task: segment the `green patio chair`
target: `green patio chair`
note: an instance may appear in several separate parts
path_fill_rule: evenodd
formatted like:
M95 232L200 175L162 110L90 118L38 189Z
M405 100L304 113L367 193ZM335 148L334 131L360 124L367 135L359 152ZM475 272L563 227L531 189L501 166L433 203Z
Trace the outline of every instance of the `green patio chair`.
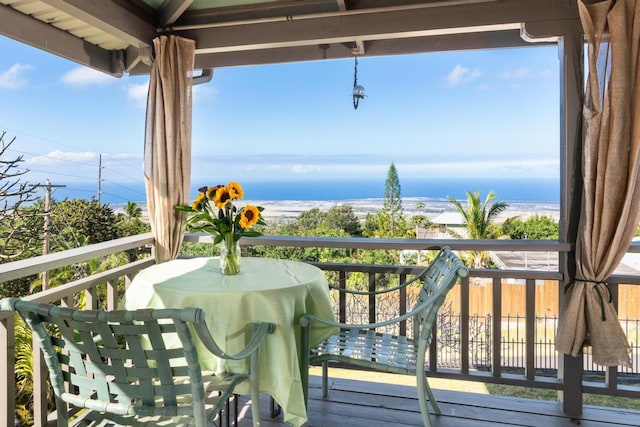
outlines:
M260 426L260 413L257 382L258 367L257 358L259 346L266 334L274 330L274 325L265 323L256 325L245 349L236 355L225 354L216 344L205 323L203 310L199 308L122 310L108 311L80 310L13 298L6 298L0 301L0 310L17 312L36 335L44 356L55 398L58 426L68 426L71 418L73 425L96 426L210 426L238 384L247 381L251 384L253 425ZM198 362L198 356L192 337L193 329L207 349L220 358L233 359L250 358L250 371L245 374L226 373L217 375L203 373ZM167 344L167 339L180 343L181 349ZM77 408L69 412L67 405Z
M460 277L467 277L468 270L459 259L447 246L440 250L432 263L420 274L396 287L373 292L359 291L350 291L339 287L329 286L337 291L361 295L379 295L396 291L418 281L422 282L417 304L413 309L405 314L383 322L367 324L348 324L330 321L305 314L301 318L303 348L302 379L305 392L305 399L308 399L308 369L310 363L322 363L322 386L323 398L328 396L328 362L355 366L370 370L416 376L419 403L424 425L432 426L427 405L427 400L431 402L435 413L439 415L441 411L429 386L425 371L426 361L426 354L432 339L432 332L438 311L444 302L447 294ZM314 322L337 326L340 331L314 348L310 348L309 329L313 327ZM378 332L377 328L397 324L406 319L412 319L413 330L410 336L399 336Z

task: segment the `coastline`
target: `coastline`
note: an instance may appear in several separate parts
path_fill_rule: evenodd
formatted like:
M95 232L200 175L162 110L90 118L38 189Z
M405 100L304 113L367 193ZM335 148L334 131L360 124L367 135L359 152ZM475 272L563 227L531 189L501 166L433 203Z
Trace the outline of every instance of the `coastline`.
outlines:
M267 222L274 224L295 220L302 212L317 208L325 213L335 206L347 204L352 207L356 216L362 220L369 214L382 211L384 198L366 198L362 199L326 200L309 201L305 200L243 200L237 205L242 206L250 204L264 207L263 216ZM525 219L533 215L549 216L557 220L559 219L559 202L521 201L504 201L509 205L498 217L498 221L503 221L508 218L517 217ZM455 207L447 199L434 199L418 197L402 197L404 215L408 217L420 214L432 219L445 212L456 212ZM139 204L143 211L143 220L148 217L146 203ZM114 212L122 211L122 206L113 206ZM422 210L417 208L418 203L424 203Z

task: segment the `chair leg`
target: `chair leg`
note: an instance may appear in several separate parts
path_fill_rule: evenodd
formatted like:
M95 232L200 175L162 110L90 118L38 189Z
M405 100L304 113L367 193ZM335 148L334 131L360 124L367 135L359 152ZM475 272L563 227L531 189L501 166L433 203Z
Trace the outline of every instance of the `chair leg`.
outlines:
M260 395L258 385L258 361L257 352L254 352L250 358L250 376L249 380L251 385L251 401L253 424L254 427L258 427L261 425L260 412Z
M323 398L327 398L328 394L328 361L323 361L322 364L322 394Z
M270 397L270 415L272 419L276 418L278 416L282 413L282 409L281 407L275 400L271 395Z
M434 412L438 415L440 415L441 411L429 386L427 378L425 373L418 371L416 377L419 404L424 426L427 427L432 427L430 416L427 400L429 400L434 408Z

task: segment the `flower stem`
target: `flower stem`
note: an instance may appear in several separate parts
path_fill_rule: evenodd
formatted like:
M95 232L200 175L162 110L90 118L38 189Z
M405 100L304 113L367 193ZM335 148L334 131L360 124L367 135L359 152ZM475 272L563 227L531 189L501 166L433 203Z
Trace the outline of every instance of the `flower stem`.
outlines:
M239 246L238 242L234 241L233 234L228 234L230 235L226 235L223 241L224 246L225 246L221 252L221 256L222 270L223 274L232 275L238 274L240 271L240 259Z

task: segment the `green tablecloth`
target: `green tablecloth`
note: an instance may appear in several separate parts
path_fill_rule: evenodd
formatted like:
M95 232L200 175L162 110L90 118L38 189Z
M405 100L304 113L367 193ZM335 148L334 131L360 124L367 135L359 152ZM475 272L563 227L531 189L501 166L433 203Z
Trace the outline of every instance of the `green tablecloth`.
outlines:
M320 269L305 263L277 259L244 257L241 261L241 273L233 276L221 275L218 258L179 259L152 266L139 272L126 291L124 305L125 309L202 307L205 311L208 326L221 348L230 353L238 352L246 343L249 324L256 322L270 322L276 324L276 333L267 336L260 349L260 368L259 385L260 391L270 394L283 409L285 422L295 426L303 425L307 419L299 366L301 344L298 318L305 313L333 320L334 316L324 275ZM216 358L197 342L201 365L204 370L241 372L247 369L245 361L224 361ZM337 331L333 328L316 326L311 332L311 345L316 344ZM249 393L249 387L239 387L238 392Z

